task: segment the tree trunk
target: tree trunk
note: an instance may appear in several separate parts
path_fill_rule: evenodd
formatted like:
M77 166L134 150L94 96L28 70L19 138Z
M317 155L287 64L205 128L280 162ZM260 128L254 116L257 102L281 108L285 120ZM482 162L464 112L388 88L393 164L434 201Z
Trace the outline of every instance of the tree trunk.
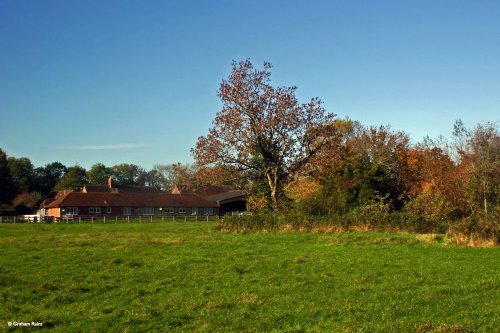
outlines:
M279 207L278 201L277 184L277 176L272 174L271 172L267 172L266 174L270 191L271 201L271 206L273 211L277 211Z
M483 181L483 190L484 204L484 208L486 221L488 221L488 215L487 198L486 181Z

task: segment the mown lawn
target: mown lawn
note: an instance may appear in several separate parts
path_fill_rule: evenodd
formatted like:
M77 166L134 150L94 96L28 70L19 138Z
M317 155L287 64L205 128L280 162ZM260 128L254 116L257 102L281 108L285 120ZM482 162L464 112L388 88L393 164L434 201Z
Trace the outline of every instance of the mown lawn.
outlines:
M0 330L41 331L37 328L8 327L9 322L43 322L42 328L57 332L400 332L500 332L500 248L471 248L451 246L423 237L407 234L367 233L318 234L312 233L260 233L232 234L213 231L214 222L159 222L138 224L120 224L0 225Z

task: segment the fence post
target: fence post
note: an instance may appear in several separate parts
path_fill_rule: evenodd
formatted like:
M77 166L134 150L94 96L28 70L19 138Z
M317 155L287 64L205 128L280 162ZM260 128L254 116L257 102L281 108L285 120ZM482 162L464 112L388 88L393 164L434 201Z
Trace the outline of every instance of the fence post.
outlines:
M172 218L172 222L176 221L175 220L175 215L173 215Z
M187 216L184 216L184 222L187 222Z
M150 217L150 221L152 224L153 220L153 216Z
M141 223L141 216L139 216L139 223Z
M81 223L81 216L79 216L78 222Z
M164 215L162 215L162 223L164 220Z
M91 219L92 225L94 222L93 215L92 214Z
M106 216L104 214L103 219L104 223L106 223Z
M127 216L127 223L130 223L130 216Z
M16 216L14 216L14 224L16 224Z
M115 218L115 223L118 223L118 219L116 215Z

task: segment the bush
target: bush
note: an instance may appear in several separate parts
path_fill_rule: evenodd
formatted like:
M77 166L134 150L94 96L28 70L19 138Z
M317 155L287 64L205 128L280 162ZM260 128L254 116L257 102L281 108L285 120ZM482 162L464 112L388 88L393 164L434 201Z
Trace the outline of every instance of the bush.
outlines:
M435 220L449 220L455 215L453 205L448 201L442 195L437 192L433 191L424 191L419 195L411 200L405 205L404 210L411 213L421 215L427 218Z
M454 242L465 243L473 245L489 244L492 245L500 245L500 218L499 214L493 214L489 217L481 216L472 216L455 222L451 224L448 232L449 236Z
M437 221L430 220L418 215L407 213L389 212L384 210L363 208L342 215L324 216L313 216L294 211L288 212L284 214L275 215L269 214L258 214L246 216L228 216L220 220L217 229L222 230L238 232L257 231L277 231L281 230L298 231L317 231L321 232L336 231L400 231L424 233L444 233L447 229L447 224Z
M500 245L500 211L497 206L488 216L473 216L459 220L445 219L441 216L432 218L425 214L410 210L399 212L390 211L389 206L384 200L377 200L366 204L344 214L319 216L311 215L299 210L290 210L282 214L260 213L252 215L223 217L219 222L216 229L237 232L260 231L307 231L320 232L381 231L447 234L447 238L450 242L473 245Z

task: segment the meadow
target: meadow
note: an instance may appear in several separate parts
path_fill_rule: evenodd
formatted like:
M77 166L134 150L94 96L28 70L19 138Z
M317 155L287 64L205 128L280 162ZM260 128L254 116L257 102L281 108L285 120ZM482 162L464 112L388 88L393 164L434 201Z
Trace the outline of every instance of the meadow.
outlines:
M266 232L234 233L215 231L216 222L155 222L122 224L0 224L0 331L103 332L452 332L500 332L500 251L498 247L474 248L449 244L439 235L421 235L409 233L358 233ZM9 321L13 326L17 323L43 323L42 327L9 326Z

